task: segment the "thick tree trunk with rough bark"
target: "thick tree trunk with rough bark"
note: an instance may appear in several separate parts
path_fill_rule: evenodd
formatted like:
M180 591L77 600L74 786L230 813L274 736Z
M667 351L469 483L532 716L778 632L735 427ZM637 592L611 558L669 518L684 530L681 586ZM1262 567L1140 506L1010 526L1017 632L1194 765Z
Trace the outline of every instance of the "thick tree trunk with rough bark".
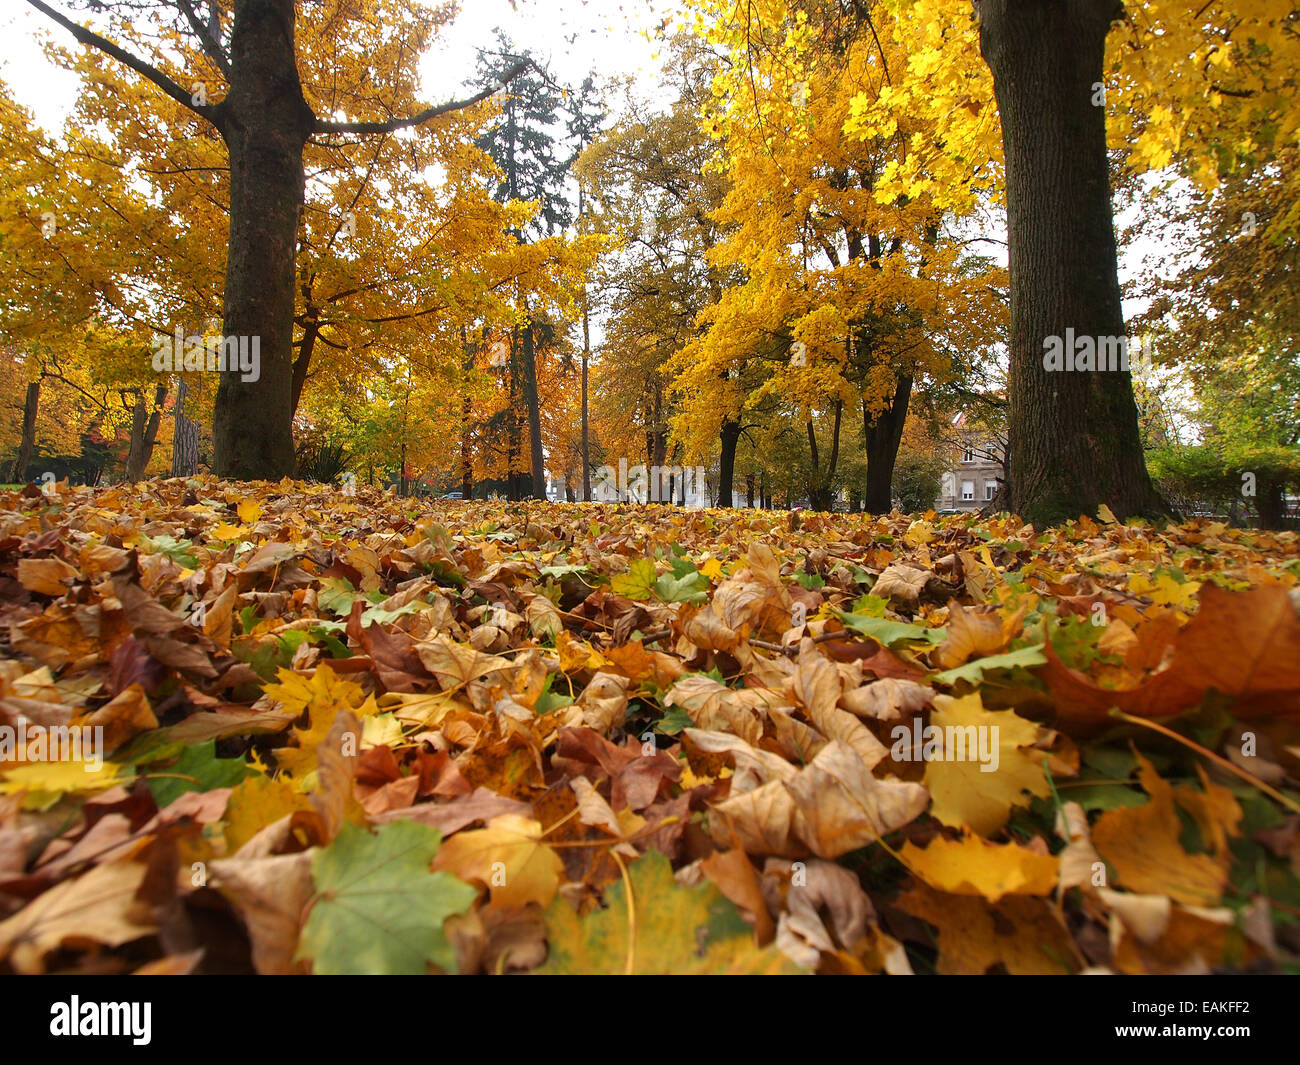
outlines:
M518 468L521 461L522 434L518 416L518 398L520 391L520 353L519 328L515 327L511 330L509 365L509 397L505 414L507 429L507 499L518 502L522 497L522 485L523 475Z
M467 500L472 498L473 484L473 472L471 450L471 437L473 425L473 413L472 400L467 387L462 395L460 423L460 480L462 497ZM467 377L474 368L474 347L469 343L467 328L462 324L460 331L464 369Z
M470 420L472 416L472 402L468 394L462 401L462 425L460 447L461 471L461 492L464 499L471 499L473 494L473 470L470 452Z
M178 4L228 84L224 99L215 105L196 97L161 70L57 11L43 0L27 1L81 42L125 64L177 102L215 125L227 147L230 167L229 239L224 298L223 332L228 341L245 340L247 354L257 345L256 371L226 370L220 376L213 418L214 467L219 476L237 479L277 478L295 471L291 419L311 357L310 343L305 344L295 385L293 350L294 279L298 226L304 194L303 149L314 130L377 136L420 125L439 114L459 110L486 98L492 90L411 116L376 122L318 122L303 96L295 53L296 0L234 0L229 49L219 40L221 27L209 22L207 31L193 10ZM503 77L503 85L524 70L522 61Z
M1045 368L1044 355L1051 338L1121 338L1124 334L1106 146L1105 107L1096 102L1103 77L1105 42L1111 23L1123 14L1119 0L978 0L981 53L992 71L1005 148L1009 233L1010 301L1009 448L1010 504L1021 516L1041 526L1095 512L1104 503L1119 517L1156 516L1165 511L1145 468L1128 369L1055 371Z
M258 339L258 379L243 381L238 370L221 373L213 416L214 464L217 475L237 479L273 479L293 473L295 464L292 434L294 281L298 225L304 194L303 149L316 121L304 98L296 69L293 0L237 0L231 45L230 91L218 110L218 125L230 157L229 247L225 285L223 333L227 337Z

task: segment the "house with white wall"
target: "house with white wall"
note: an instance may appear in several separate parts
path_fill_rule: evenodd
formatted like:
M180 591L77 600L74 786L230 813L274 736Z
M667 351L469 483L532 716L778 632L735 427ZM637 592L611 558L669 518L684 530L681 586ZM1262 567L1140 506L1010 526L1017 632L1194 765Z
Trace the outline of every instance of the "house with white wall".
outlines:
M1004 443L997 435L972 424L966 412L961 412L954 419L952 426L951 466L941 477L940 493L934 504L936 510L979 510L994 499L1000 482L1005 476L1003 461Z

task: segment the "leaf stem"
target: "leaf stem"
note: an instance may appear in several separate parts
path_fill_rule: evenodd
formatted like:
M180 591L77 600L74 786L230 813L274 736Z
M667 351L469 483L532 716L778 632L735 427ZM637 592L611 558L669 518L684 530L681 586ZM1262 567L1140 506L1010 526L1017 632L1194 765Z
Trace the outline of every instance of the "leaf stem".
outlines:
M1220 767L1238 776L1294 812L1300 813L1300 804L1286 796L1252 774L1190 739L1163 725L1124 712L1116 708L1111 708L1110 715L1126 722L1157 732L1180 743L1213 762Z
M625 888L627 900L629 931L628 948L625 975L635 975L635 949L637 926L635 903L633 888L626 865L617 851L610 851L619 867Z

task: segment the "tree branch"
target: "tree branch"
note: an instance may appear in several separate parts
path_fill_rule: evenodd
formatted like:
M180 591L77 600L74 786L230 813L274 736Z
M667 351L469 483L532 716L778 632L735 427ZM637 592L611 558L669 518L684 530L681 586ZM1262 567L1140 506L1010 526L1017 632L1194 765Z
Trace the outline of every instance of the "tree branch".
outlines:
M420 125L440 115L464 109L482 101L495 93L533 64L529 59L514 66L501 80L500 84L484 90L472 97L431 107L413 116L378 122L339 122L316 119L314 133L325 133L380 134ZM28 0L34 4L38 0Z
M231 76L230 61L222 50L219 42L213 38L207 27L194 11L192 6L188 0L176 0L191 27L198 37L206 54L212 59L228 82Z
M26 0L29 4L58 24L68 30L79 43L99 50L129 67L155 85L179 104L216 125L214 105L197 105L192 102L192 96L158 69L121 48L105 38L79 25L53 9L41 0Z

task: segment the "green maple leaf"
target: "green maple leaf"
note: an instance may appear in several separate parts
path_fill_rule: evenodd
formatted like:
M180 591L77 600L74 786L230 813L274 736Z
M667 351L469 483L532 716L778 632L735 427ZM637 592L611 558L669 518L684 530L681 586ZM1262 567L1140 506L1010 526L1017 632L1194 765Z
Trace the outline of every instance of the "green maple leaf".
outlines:
M611 579L611 592L635 601L646 601L652 598L657 576L654 562L646 557L633 561L626 572L614 575Z
M1029 668L1046 664L1047 660L1043 649L1045 644L1039 643L1016 650L973 660L953 669L932 675L928 680L946 685L954 685L960 678L974 685L979 684L987 671L997 669Z
M321 581L321 585L317 593L317 603L320 608L336 615L344 616L350 613L352 604L360 595L347 578L326 578Z
M671 562L671 573L662 575L655 581L654 592L664 602L702 603L706 601L709 587L708 581L688 558L674 558Z
M753 933L736 908L711 882L687 889L677 884L667 857L651 850L628 867L634 902L636 931L631 958L633 973L646 975L687 974L794 974L802 970L774 946L756 948ZM550 947L548 961L536 972L554 974L622 975L628 969L631 921L625 885L620 879L607 891L607 906L580 918L566 899L558 895L545 914Z
M163 808L188 791L204 792L225 787L232 787L253 773L242 758L217 758L214 739L204 743L185 746L174 764L163 766L154 763L146 774L148 785L159 808Z
M478 895L475 889L446 872L430 873L429 867L441 844L441 832L410 821L397 821L371 833L345 822L334 842L314 854L312 868L317 894L300 937L298 957L311 959L315 973L333 975L348 973L372 975L425 973L430 961L449 973L456 970L455 950L441 931L445 918L464 912Z
M569 576L584 575L590 573L590 567L584 563L580 565L550 565L541 567L539 571L541 576L562 580Z
M407 603L400 607L389 609L377 604L366 609L361 616L360 623L363 628L368 628L371 624L388 625L399 617L414 613L427 607L427 602L416 600Z
M192 551L194 546L192 541L178 538L168 535L162 535L152 538L145 534L141 534L140 540L150 551L164 555L182 566L192 569L197 568L198 564L196 557Z
M894 621L881 617L864 616L860 614L839 612L839 617L846 626L870 638L887 647L891 647L897 643L910 640L940 644L944 638L944 630Z

